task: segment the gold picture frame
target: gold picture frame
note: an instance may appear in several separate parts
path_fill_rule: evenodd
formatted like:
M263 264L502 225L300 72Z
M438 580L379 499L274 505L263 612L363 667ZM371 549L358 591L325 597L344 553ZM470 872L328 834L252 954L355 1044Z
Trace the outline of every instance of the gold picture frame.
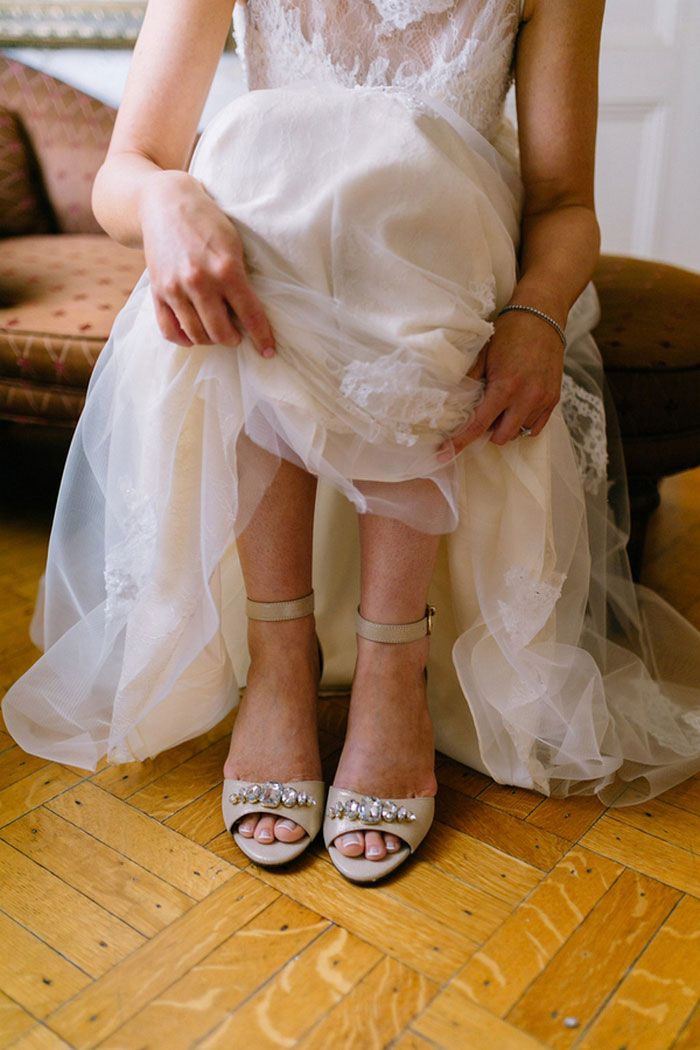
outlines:
M146 0L22 0L0 0L0 47L53 47L132 48L136 39L146 7Z

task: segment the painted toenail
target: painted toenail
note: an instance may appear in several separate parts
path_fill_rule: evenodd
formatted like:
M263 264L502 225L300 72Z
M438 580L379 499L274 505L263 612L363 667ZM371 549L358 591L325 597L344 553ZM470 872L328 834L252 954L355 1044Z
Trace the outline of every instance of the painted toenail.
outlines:
M268 842L272 840L274 836L271 830L266 829L259 832L259 841L264 841Z
M371 846L366 849L366 855L369 857L376 857L381 855L382 851L380 847L376 846Z
M359 833L351 833L345 835L343 839L343 844L346 846L350 846L361 845L363 840Z
M296 829L297 825L296 823L288 819L279 819L276 824L276 828L281 829L292 831Z

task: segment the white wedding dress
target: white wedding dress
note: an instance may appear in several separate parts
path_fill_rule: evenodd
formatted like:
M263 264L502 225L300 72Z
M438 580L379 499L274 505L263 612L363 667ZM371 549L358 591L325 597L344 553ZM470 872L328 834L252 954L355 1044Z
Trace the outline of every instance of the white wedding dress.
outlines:
M631 584L624 553L624 481L608 481L600 360L589 332L597 317L596 293L589 287L571 311L562 401L541 436L498 447L484 438L446 466L436 460L439 446L472 412L482 386L465 378L516 282L520 195L514 134L503 115L519 22L519 0L251 0L235 12L236 34L252 90L218 115L198 145L192 169L241 231L251 275L276 332L278 355L264 361L245 338L240 348L176 347L159 335L146 275L118 319L99 361L67 463L33 632L46 653L8 693L3 707L8 728L25 750L91 769L105 753L113 763L143 759L210 728L235 704L247 670L244 590L234 545L284 456L320 476L314 564L318 631L327 657L323 686L348 688L354 663L354 613L358 598L356 511L386 514L423 530L444 533L431 599L438 609L427 678L438 748L503 782L557 794L596 792L603 802L634 801L668 788L700 768L700 637L658 597Z

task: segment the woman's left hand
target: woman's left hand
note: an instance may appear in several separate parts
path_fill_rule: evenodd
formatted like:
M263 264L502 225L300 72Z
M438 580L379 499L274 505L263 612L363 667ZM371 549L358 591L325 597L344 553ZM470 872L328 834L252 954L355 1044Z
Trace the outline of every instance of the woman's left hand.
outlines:
M541 319L523 312L511 312L497 319L494 334L469 374L471 378L483 379L485 384L484 396L470 421L442 444L438 452L440 462L447 462L484 433L491 430L491 440L499 446L521 436L521 428L526 428L533 437L541 433L560 397L563 368L563 345L557 333Z

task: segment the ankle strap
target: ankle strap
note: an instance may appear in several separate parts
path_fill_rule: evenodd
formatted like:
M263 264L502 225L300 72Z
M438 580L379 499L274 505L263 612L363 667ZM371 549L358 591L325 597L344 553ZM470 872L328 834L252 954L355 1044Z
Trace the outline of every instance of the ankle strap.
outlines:
M299 599L277 602L258 602L246 598L246 611L248 619L263 621L280 621L296 619L311 615L314 611L314 594L313 589L309 594Z
M360 613L358 608L356 616L356 631L357 635L372 641L394 644L416 641L432 633L432 623L436 608L426 605L426 612L424 617L417 621L405 624L382 624L367 620Z

